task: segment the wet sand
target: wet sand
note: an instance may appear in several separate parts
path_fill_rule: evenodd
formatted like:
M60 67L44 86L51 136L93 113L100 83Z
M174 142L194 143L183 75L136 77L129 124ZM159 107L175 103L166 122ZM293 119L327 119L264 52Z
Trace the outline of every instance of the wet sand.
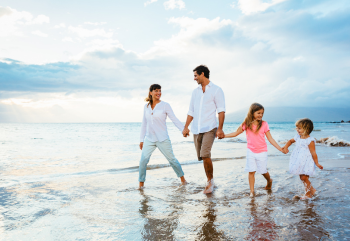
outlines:
M321 162L325 169L310 180L318 192L313 200L301 201L292 198L297 194L303 194L303 188L298 177L288 174L288 156L269 157L268 169L274 181L272 191L264 190L266 182L260 174L256 178L256 196L250 199L247 175L244 171L245 159L226 159L214 162L214 174L216 187L213 194L207 195L202 193L205 183L204 171L202 163L183 166L188 185L179 187L179 181L170 167L147 170L146 188L142 191L136 190L138 173L134 171L119 173L108 171L104 173L71 175L67 178L63 176L37 181L33 180L16 185L1 188L2 197L1 201L2 213L0 221L3 240L288 240L347 240L350 235L350 213L349 166L338 167L350 160L345 159L338 161L330 160Z

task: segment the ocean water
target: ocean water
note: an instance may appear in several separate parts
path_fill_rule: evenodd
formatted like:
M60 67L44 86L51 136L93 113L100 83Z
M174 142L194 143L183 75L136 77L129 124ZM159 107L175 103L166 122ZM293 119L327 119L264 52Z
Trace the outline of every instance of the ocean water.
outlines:
M202 194L206 180L202 163L197 161L192 136L185 139L172 123L167 124L175 155L182 165L188 185L179 187L180 182L160 152L155 151L148 166L147 177L144 190L138 191L138 165L141 153L139 146L140 123L81 124L2 124L0 126L0 240L285 240L349 240L350 234L349 177L350 147L340 147L320 143L316 145L319 161L325 168L310 180L318 192L314 199L306 201L293 200L295 194L302 194L303 188L297 176L288 175L289 154L284 155L268 144L269 163L268 168L274 181L272 191L262 189L266 184L261 176L256 177L256 198L250 198L247 176L244 170L246 151L246 139L244 133L236 138L215 141L212 152L214 163L214 175L216 187L212 195ZM350 124L315 123L315 130L311 135L317 139L330 137L333 144L350 142ZM272 136L282 145L296 134L294 123L269 123ZM226 123L224 127L225 134L236 130L240 123Z

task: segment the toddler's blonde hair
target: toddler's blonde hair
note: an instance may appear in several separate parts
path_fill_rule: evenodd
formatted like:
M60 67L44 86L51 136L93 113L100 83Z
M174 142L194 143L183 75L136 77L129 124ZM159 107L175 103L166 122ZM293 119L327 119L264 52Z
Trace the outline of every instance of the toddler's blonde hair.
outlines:
M302 134L307 135L308 135L312 132L314 128L313 123L310 119L306 118L304 118L299 120L295 123L296 127L302 127L300 128L304 129L304 133Z

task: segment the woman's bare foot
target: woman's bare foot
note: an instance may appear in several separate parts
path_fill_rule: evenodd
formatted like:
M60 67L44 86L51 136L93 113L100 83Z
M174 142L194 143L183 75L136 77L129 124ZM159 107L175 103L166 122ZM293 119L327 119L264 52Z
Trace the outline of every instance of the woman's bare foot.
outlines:
M189 183L186 181L183 182L181 182L181 186L186 185Z
M181 178L180 176L181 184L182 185L186 185L187 183L187 181L186 181L184 176L182 176Z
M265 186L265 190L270 190L272 186L273 179L270 178L270 179L269 183L268 181L266 187Z
M254 197L254 193L250 193L250 197Z
M137 189L142 190L144 187L144 182L139 182L139 188Z
M207 186L206 186L204 191L203 192L204 194L208 194L213 192L214 184L213 178L212 180L211 180L207 182Z

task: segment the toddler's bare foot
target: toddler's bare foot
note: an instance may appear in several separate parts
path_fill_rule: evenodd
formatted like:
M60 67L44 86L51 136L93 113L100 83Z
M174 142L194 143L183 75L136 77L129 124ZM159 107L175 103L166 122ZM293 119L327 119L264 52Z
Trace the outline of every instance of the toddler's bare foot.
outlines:
M270 178L270 182L267 182L267 184L265 188L265 190L270 190L272 186L273 179Z
M300 200L306 200L311 198L310 195L305 194L305 195L300 197Z
M315 192L316 194L316 189L312 187L311 192L311 196L314 196Z
M310 191L306 192L301 198L300 196L300 200L306 200L311 198L312 197L311 192L312 191Z

